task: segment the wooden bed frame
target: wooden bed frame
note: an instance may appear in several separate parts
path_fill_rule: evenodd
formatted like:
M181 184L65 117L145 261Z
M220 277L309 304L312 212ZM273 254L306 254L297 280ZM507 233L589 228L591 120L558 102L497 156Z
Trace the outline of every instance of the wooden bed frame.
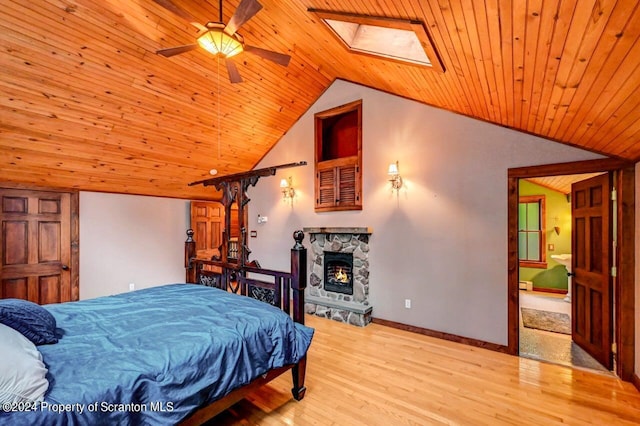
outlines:
M291 250L291 272L286 272L264 269L256 265L230 261L225 257L221 260L199 259L195 257L196 243L193 239L194 231L190 229L186 232L188 237L185 243L185 256L186 282L210 286L257 299L278 307L291 316L296 323L304 324L304 291L306 287L307 267L307 254L302 242L305 234L301 231L295 231L293 235L295 243ZM305 394L306 355L297 363L272 370L248 384L231 392L223 398L201 408L183 421L180 425L199 425L225 410L257 389L287 371L291 369L293 382L292 394L295 400L301 400Z

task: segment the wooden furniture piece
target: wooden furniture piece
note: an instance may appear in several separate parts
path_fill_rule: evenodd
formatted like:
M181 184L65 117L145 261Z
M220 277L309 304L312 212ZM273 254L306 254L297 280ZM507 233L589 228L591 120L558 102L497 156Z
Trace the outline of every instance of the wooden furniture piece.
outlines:
M247 219L246 206L250 201L246 193L249 186L255 186L260 177L275 175L277 169L302 166L307 164L305 160L300 162L291 163L263 168L189 183L189 186L199 185L214 186L218 191L222 191L222 197L221 202L224 208L224 225L221 244L219 248L219 255L212 257L222 269L223 273L220 277L225 283L223 288L227 288L234 282L238 272L245 273L244 267L248 265L258 267L257 261L249 262L248 258L251 252L247 244L247 231L245 225ZM189 282L194 282L195 276L188 277ZM207 265L212 269L213 264ZM232 220L237 217L237 221Z
M291 251L291 271L287 272L270 270L234 262L200 259L196 257L196 243L193 239L193 230L189 229L187 233L188 237L185 243L185 255L186 279L188 283L195 283L215 287L257 299L277 307L291 315L294 321L304 325L304 293L307 278L306 248L301 244L305 234L299 230L293 233L295 243ZM305 396L306 355L296 364L283 367L269 372L245 386L230 393L226 397L200 409L185 421L181 425L198 425L220 413L242 399L255 390L288 370L292 371L293 386L291 391L295 400L300 400ZM205 266L213 266L213 270L205 269Z
M315 173L316 177L315 188L315 211L362 210L362 101L360 100L315 114Z
M219 256L214 256L211 260L198 258L196 254L197 243L193 238L194 230L188 229L185 251L186 282L211 286L235 293L255 298L279 308L292 316L295 322L304 324L304 291L307 277L306 250L302 244L304 234L301 230L294 232L295 245L291 250L291 272L262 269L256 261L248 262L250 251L247 245L245 224L246 220L246 206L250 200L246 193L249 186L255 186L260 177L271 176L279 169L306 165L306 161L301 161L193 182L188 185L213 186L222 193L221 203L224 207L224 226ZM306 391L304 384L306 368L306 356L296 364L273 371L242 388L232 392L223 399L201 409L184 422L185 425L199 424L229 407L259 387L288 370L292 369L293 383L292 394L296 400L302 399ZM237 209L237 223L232 223L232 209ZM239 237L234 245L234 233Z

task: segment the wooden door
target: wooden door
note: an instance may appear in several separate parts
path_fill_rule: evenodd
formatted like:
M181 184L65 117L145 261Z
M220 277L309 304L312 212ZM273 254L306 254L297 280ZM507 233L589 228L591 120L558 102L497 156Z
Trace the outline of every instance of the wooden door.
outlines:
M2 241L0 245L0 298L19 298L42 304L63 302L78 300L77 258L71 254L77 249L77 241L72 249L72 197L77 196L69 193L4 189L0 189L0 216Z
M201 258L210 259L214 256L220 256L219 249L222 243L222 232L224 228L224 222L225 214L223 204L216 202L205 202L191 201L191 227L194 231L194 238L196 242L196 257Z
M572 236L573 271L572 284L572 337L575 342L608 369L612 369L612 288L610 275L611 261L610 251L611 231L610 227L611 211L610 193L611 193L610 175L606 173L572 185L572 219L573 223Z

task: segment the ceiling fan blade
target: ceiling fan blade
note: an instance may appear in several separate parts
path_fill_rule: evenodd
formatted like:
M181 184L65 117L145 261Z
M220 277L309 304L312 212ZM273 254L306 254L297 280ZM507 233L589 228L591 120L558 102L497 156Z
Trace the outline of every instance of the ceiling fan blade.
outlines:
M207 29L204 25L200 24L195 17L188 12L175 5L171 0L153 0L153 1L174 14L182 18L201 31L206 31Z
M225 62L229 77L231 83L240 83L243 81L235 64L231 60L227 59L226 58Z
M156 52L158 54L167 57L169 57L183 53L196 49L200 45L196 44L192 44L188 45L185 45L171 48L161 49Z
M248 52L256 55L286 67L289 63L291 58L289 55L278 53L273 51L267 50L253 46L245 45L244 50Z
M256 0L242 0L240 4L236 10L228 23L223 31L229 35L233 35L240 27L254 16L261 10L263 6Z

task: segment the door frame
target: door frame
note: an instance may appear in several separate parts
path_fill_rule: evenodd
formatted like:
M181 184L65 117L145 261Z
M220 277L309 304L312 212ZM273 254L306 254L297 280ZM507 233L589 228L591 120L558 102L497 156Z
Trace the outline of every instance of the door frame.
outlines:
M63 193L68 193L70 197L70 263L69 261L70 273L71 301L79 301L79 191L70 189L66 190L64 189L45 187L43 186L25 185L0 181L0 188L10 190L18 190Z
M616 371L621 380L633 381L635 362L635 247L635 163L616 159L594 160L515 168L508 169L508 283L507 287L508 307L508 339L507 352L513 355L519 355L519 313L518 220L519 179L537 177L589 173L618 171L614 183L617 189L618 201L617 213L618 217L617 244L618 249L617 282L613 294L615 307L614 318L615 327L613 331L617 345Z

